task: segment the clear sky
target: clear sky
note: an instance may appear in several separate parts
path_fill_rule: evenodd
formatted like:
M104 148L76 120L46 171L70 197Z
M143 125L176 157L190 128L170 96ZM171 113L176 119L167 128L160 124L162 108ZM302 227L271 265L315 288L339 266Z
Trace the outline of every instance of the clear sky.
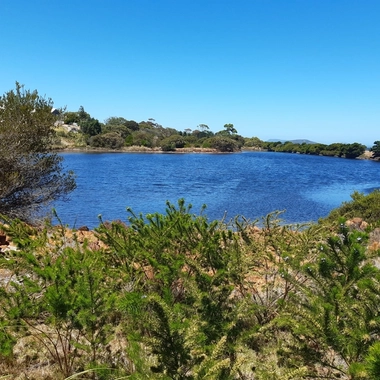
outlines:
M13 89L16 81L53 99L56 108L66 106L68 111L77 111L81 105L94 117L102 121L112 116L120 116L137 122L153 118L161 125L179 130L194 129L201 123L207 124L213 132L220 131L225 123L232 123L241 135L248 137L256 136L262 139L307 139L321 143L358 142L372 146L375 140L380 140L380 0L83 0L0 0L1 55L0 64L0 93Z

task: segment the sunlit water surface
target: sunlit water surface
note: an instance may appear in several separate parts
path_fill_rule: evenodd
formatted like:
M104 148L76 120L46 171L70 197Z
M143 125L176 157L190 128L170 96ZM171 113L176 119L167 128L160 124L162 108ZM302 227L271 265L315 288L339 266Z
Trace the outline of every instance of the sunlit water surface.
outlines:
M182 198L193 205L193 212L198 214L203 204L208 205L204 213L210 220L235 217L239 214L252 221L277 210L285 210L281 216L284 222L291 223L314 221L325 216L344 201L350 200L350 196L355 190L366 193L380 187L379 168L380 163L366 160L355 160L294 154L261 152L245 152L234 154L155 154L131 153L63 153L65 167L76 172L77 189L70 195L70 200L66 202L57 202L54 206L62 222L72 227L79 227L83 225L93 228L99 224L98 214L102 215L103 220L112 220L119 219L127 222L128 214L125 207L131 207L136 214L143 213L165 212L166 200L176 204L178 199Z

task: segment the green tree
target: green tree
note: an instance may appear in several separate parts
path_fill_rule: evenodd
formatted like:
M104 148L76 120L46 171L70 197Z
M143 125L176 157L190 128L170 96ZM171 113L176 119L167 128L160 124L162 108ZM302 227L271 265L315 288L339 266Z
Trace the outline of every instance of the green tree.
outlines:
M124 125L128 128L133 131L136 131L140 129L139 125L136 121L132 120L129 120L125 122Z
M201 130L197 129L192 131L191 136L193 136L197 139L203 139L208 137L212 137L214 135L212 131L205 129ZM187 137L189 137L188 135Z
M366 147L362 144L357 143L353 143L351 144L347 144L347 145L344 150L344 154L346 158L356 158L363 154L365 151Z
M239 147L236 141L231 138L223 136L224 135L217 135L208 139L204 141L204 147L210 147L215 149L221 152L234 152L239 150Z
M246 147L250 147L259 149L264 147L265 143L257 137L253 137L251 138L245 138L244 145Z
M185 138L179 135L171 135L161 141L161 149L164 151L175 151L177 147L178 148L183 148L185 145Z
M88 135L90 136L94 136L100 134L102 128L100 122L96 119L91 117L91 118L88 119L83 121L81 119L80 124L80 126L83 133Z
M91 119L91 118L90 114L85 111L83 106L81 105L78 110L78 116L81 122L82 121L87 120Z
M64 115L64 122L67 124L72 124L74 123L79 124L80 122L80 116L79 118L78 112L65 112Z
M370 149L373 154L373 158L375 158L380 157L380 141L375 141L373 146L370 148L372 149Z
M205 124L199 124L198 127L202 132L207 131L209 131L209 126Z
M75 123L80 124L83 122L90 120L91 118L90 114L85 111L83 106L80 106L77 112L66 112L64 115L64 121L66 124L70 124Z
M106 133L115 132L119 134L123 139L130 135L133 130L133 128L129 128L128 126L130 122L122 117L111 117L106 120L102 126L102 133ZM137 127L138 129L138 125L136 122Z
M133 138L133 145L140 146L153 147L154 143L154 134L148 129L141 129L143 130L138 130L133 132L132 134Z
M131 135L131 131L129 128L122 124L118 124L112 125L107 124L102 126L102 133L116 133L121 137L124 139L128 136Z
M0 188L0 207L1 213L10 217L31 221L42 208L51 202L66 195L75 188L75 183L73 173L63 171L62 158L51 151L51 145L55 134L53 128L56 116L52 111L53 101L40 96L37 91L25 90L23 86L16 82L16 88L4 94L0 99L0 171L1 175Z
M121 117L110 117L104 121L104 123L106 126L115 125L124 125L128 122L125 118Z
M292 349L293 357L301 356L309 370L309 377L319 375L325 378L345 377L359 380L362 372L365 359L370 348L380 337L380 324L378 318L380 310L378 301L380 273L379 269L373 264L379 257L379 252L369 253L366 249L368 235L357 231L350 232L345 225L341 223L338 234L330 236L319 244L314 256L309 256L301 266L304 276L295 281L289 275L289 281L296 283L298 291L293 293L292 301L287 304L289 314L288 326L291 330L295 339L295 343Z
M237 130L235 129L233 124L225 124L224 127L226 131L229 135L233 134L237 134Z
M233 124L225 124L224 127L224 129L215 133L216 136L232 137L233 136L236 134L237 134L237 130L234 128Z
M91 137L89 141L90 146L95 147L107 148L112 149L120 149L124 144L124 139L118 133L114 132L108 132L110 133L106 133L97 135Z

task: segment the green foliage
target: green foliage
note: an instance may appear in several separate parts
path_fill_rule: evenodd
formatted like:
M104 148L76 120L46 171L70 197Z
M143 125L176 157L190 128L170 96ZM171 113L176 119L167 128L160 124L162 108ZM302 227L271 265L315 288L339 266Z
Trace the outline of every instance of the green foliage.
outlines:
M154 140L155 134L148 130L139 130L132 133L133 141L133 145L151 147L155 146L154 145Z
M90 146L95 147L107 148L112 149L120 149L124 144L124 140L118 133L114 132L108 132L110 133L99 134L101 135L92 136L89 141Z
M374 380L376 380L380 378L380 342L376 342L369 348L368 353L365 359L365 365L369 375L369 379Z
M373 157L375 158L380 157L380 141L375 141L373 146L371 148L371 152L373 153Z
M64 115L64 122L67 124L71 124L75 123L79 125L82 123L87 121L91 119L91 118L90 114L85 111L83 106L80 106L77 112L66 112Z
M191 206L180 199L177 206L168 202L165 214L136 215L129 209L128 225L121 222L101 222L96 231L88 236L98 239L95 245L84 239L81 230L74 234L61 226L39 230L16 221L4 227L18 247L18 251L9 251L0 257L0 268L12 273L8 280L0 282L0 357L11 364L16 361L14 348L28 337L28 349L31 354L24 361L24 366L35 366L43 360L55 363L55 373L68 377L91 376L95 379L129 378L134 379L255 379L259 380L320 378L377 379L379 366L380 310L378 296L380 289L379 251L368 250L368 232L349 231L344 224L334 229L323 224L292 226L282 225L278 213L268 215L261 223L261 228L240 216L228 223L208 220L202 213L193 215Z
M349 232L345 225L341 225L338 234L328 237L326 241L319 244L314 255L307 258L301 268L304 276L302 280L289 279L297 285L297 291L286 306L289 312L287 326L292 332L296 343L292 346L293 356L301 355L305 364L310 368L311 376L317 376L321 370L317 366L323 366L323 376L347 375L351 373L357 373L357 378L369 348L380 336L380 325L379 317L380 309L377 298L379 291L380 271L372 264L372 259L380 255L376 251L373 258L367 255L365 249L368 235L357 231Z
M249 294L231 299L235 285L243 287L243 279L238 274L243 254L233 233L219 228L217 222L208 223L205 217L197 217L189 212L182 199L177 208L168 203L166 215L156 214L148 215L144 218L133 215L129 218L132 227L127 229L115 224L111 230L106 226L100 227L99 232L115 256L115 265L129 268L129 279L144 296L145 319L140 321L141 334L145 331L147 337L144 341L156 358L156 364L151 368L155 372L177 379L209 378L213 372L213 378L233 378L237 357L236 344L242 336L244 324L248 329L255 325L255 316L249 312L254 306L248 302Z
M332 222L337 220L342 217L346 219L357 217L364 219L366 222L376 224L380 221L380 190L375 190L367 195L360 193L356 191L351 195L352 200L348 202L343 202L341 206L331 211L325 221Z
M7 285L1 289L3 300L0 305L1 315L5 315L13 323L9 325L9 332L13 330L13 339L17 339L22 331L28 331L44 348L52 360L57 363L60 372L65 376L71 375L82 366L100 364L104 364L106 346L113 334L112 321L115 316L115 308L117 297L114 286L115 282L108 268L106 257L102 251L90 251L86 244L80 245L75 236L70 241L66 241L65 231L58 228L52 236L45 229L41 234L36 230L30 230L18 222L14 222L7 231L11 236L17 234L15 238L22 248L1 261L2 266L12 271L16 275ZM85 363L80 359L84 354L87 358ZM44 320L44 326L40 325Z
M81 119L80 123L81 131L85 134L90 136L94 136L100 134L102 128L100 122L96 119L94 118L90 118L83 121Z
M220 135L209 138L209 139L205 140L203 147L210 147L215 149L221 152L234 152L239 150L239 147L236 141L229 137L225 137Z
M345 146L344 155L347 158L354 158L358 157L364 153L366 148L363 144L355 143L351 143L353 144L348 144Z
M182 136L178 135L171 135L161 141L161 150L166 151L175 151L177 147L178 148L183 148L185 145L185 140Z
M80 118L78 112L66 112L64 115L64 123L67 124L72 124L74 123L79 124L80 122Z
M93 118L90 114L85 111L83 106L81 106L77 112L66 112L64 116L64 123L69 124L75 123L80 126L81 131L85 134L90 136L94 136L101 133L102 127L101 123L97 119Z
M136 121L132 120L127 120L124 124L127 128L133 131L135 131L139 129L139 125Z
M131 121L127 120L122 117L111 117L106 120L104 125L102 125L102 132L105 133L115 132L119 134L124 139L128 136L134 131L139 130L139 124L132 120Z
M269 151L295 153L318 155L331 156L343 157L348 158L355 158L361 156L365 151L365 146L361 144L357 143L347 144L338 143L334 143L329 145L321 144L308 144L304 143L300 144L288 141L283 143L279 142L269 142L264 145Z
M253 148L264 148L265 144L264 142L257 137L253 137L251 138L245 138L244 141L244 147Z
M123 125L124 127L127 122L129 121L122 117L109 117L109 118L105 120L104 125L107 126L118 126Z
M131 134L131 130L129 130L126 126L119 124L121 125L119 125L107 124L102 126L102 132L103 134L108 133L116 133L121 137L124 139Z
M9 323L11 322L3 317L0 320L0 358L1 360L5 360L11 358L13 355L13 348L17 341L14 337L11 332L12 325ZM0 294L1 296L1 291Z
M0 170L1 174L0 189L0 209L2 213L11 217L16 217L30 221L45 206L51 201L64 196L75 188L73 173L63 172L62 158L50 151L55 136L53 128L56 116L52 111L53 101L40 96L37 91L26 90L17 82L16 89L5 93L0 99Z
M230 124L226 124L224 125L225 131L226 131L228 135L235 134L237 134L237 130L234 127L234 125L229 123Z

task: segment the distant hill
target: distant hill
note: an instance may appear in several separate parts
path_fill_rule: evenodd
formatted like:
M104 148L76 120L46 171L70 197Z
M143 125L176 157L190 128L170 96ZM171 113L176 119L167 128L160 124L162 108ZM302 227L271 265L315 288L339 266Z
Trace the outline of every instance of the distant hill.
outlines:
M293 140L275 139L270 139L266 141L269 142L276 142L280 141L281 143L288 142L288 141L295 144L300 144L304 143L309 144L318 144L315 142L311 141L307 139L297 139Z

